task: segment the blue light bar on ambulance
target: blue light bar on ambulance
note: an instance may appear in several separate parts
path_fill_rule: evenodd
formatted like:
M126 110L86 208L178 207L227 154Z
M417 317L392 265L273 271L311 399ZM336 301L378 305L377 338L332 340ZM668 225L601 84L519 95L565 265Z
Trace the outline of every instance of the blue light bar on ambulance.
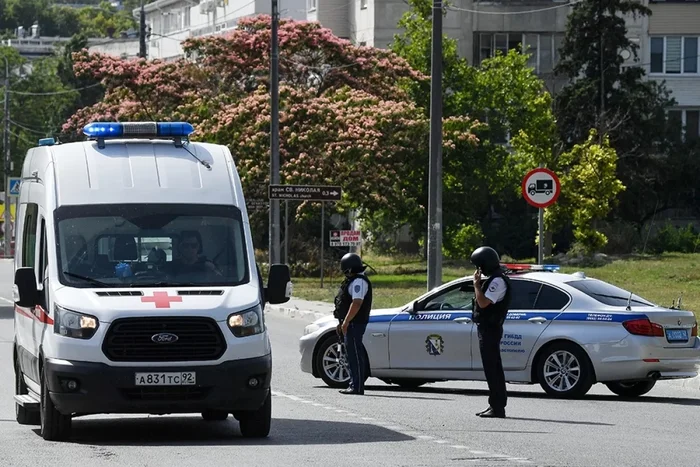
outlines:
M43 138L38 141L38 145L41 146L50 146L55 144L55 142L54 138Z
M547 264L543 265L531 264L504 263L502 266L509 270L514 271L542 271L555 272L560 270L560 266L555 264Z
M83 133L88 137L101 139L125 137L186 137L194 132L194 128L190 123L184 122L94 122L87 125L83 128Z

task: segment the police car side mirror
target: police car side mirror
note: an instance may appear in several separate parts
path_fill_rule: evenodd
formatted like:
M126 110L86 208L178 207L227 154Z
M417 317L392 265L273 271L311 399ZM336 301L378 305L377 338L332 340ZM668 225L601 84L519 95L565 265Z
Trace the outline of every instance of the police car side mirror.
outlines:
M274 264L270 266L268 278L268 283L264 295L267 303L274 304L279 304L288 302L290 300L292 293L292 285L289 267L285 264Z
M39 297L35 273L32 267L23 267L17 269L15 273L15 280L14 282L17 287L19 299L16 304L21 307L35 307L38 303Z
M418 302L417 300L412 302L408 309L409 314L411 314L413 315L417 313L419 309Z

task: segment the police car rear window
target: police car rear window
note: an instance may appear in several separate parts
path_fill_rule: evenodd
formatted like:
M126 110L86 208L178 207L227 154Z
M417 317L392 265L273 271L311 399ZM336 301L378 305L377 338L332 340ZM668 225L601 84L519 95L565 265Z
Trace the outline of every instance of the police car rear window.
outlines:
M627 306L628 301L630 297L630 292L608 283L594 279L586 279L566 282L566 284L582 292L601 303L611 306L619 306L623 307ZM639 296L632 294L631 306L655 306L654 304Z

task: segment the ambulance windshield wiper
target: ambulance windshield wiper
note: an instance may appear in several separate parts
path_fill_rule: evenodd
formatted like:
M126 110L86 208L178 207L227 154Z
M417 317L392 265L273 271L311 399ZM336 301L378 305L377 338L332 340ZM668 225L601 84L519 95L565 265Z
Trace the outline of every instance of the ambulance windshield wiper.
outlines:
M67 276L73 277L79 279L89 282L94 285L103 286L105 286L110 285L106 283L90 277L84 276L67 271L63 271L63 274Z
M130 287L173 287L192 286L196 286L200 284L189 282L175 282L160 281L156 282L135 282L128 285Z

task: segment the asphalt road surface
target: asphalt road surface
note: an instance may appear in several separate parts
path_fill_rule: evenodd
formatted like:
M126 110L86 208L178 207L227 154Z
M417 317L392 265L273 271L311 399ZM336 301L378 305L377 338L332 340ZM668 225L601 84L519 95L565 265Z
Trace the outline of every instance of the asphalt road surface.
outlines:
M0 259L0 373L5 376L0 381L0 467L87 466L135 467L148 466L327 466L521 466L654 466L699 465L697 428L700 424L700 398L696 392L661 383L646 397L627 402L598 384L583 401L561 401L548 398L538 386L509 386L508 419L480 419L473 414L486 406L485 384L455 382L432 384L415 391L403 390L370 378L364 397L344 396L299 369L298 339L306 322L272 313L266 316L273 345L273 424L269 439L243 440L233 417L221 422L204 422L200 416L132 416L104 415L74 419L73 439L63 443L45 442L35 427L18 425L14 418L12 352L14 310L10 307L12 264Z

